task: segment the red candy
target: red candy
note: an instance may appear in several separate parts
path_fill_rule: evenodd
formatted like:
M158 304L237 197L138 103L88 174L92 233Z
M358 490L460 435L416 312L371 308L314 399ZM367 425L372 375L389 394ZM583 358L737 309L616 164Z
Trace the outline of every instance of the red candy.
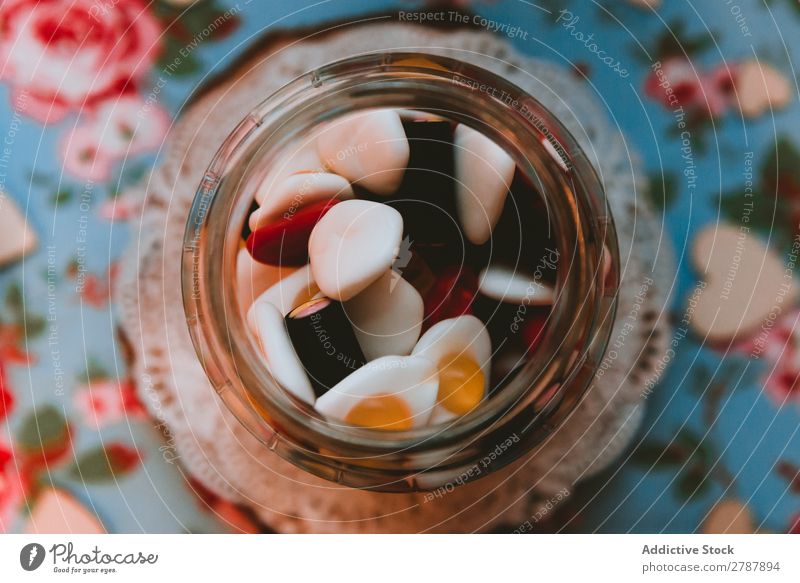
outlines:
M250 234L247 240L247 249L255 260L266 264L278 266L304 266L308 261L308 242L312 231L317 222L339 201L334 200L316 202L301 208L296 212L262 227Z
M447 268L439 277L425 298L425 319L423 325L426 329L439 321L471 313L471 307L477 293L478 285L478 279L473 270L465 266Z
M535 350L543 337L543 332L547 324L549 315L549 311L537 311L527 317L522 329L522 334L526 347L529 352Z

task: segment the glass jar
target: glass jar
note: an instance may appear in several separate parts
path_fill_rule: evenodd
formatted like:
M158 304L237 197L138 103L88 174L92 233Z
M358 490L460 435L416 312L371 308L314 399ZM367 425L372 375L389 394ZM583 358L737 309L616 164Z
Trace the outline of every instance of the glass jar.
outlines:
M433 54L381 52L339 61L302 75L266 99L238 125L221 146L202 181L189 216L184 239L182 282L186 318L197 355L215 389L232 412L268 449L313 474L344 485L383 491L427 490L476 479L502 467L537 445L569 415L591 384L604 353L613 323L619 282L619 263L616 235L602 187L588 159L564 126L534 98L495 74L461 61ZM322 124L343 115L370 108L395 108L447 114L448 118L479 130L508 152L529 181L539 188L561 259L555 278L556 301L536 352L501 391L453 423L400 431L380 431L329 423L314 410L279 387L266 368L256 340L246 323L234 289L237 253L241 247L243 231L257 188L281 155Z

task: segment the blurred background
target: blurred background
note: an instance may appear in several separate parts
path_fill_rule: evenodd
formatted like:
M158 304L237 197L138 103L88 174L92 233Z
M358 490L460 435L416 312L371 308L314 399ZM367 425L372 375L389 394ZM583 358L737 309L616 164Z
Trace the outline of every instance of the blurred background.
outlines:
M534 532L713 532L721 521L743 532L800 532L800 343L794 269L800 242L800 108L794 61L800 58L800 4L795 0L648 1L502 0L435 2L348 0L273 2L218 0L4 0L0 6L0 516L0 531L59 530L125 532L268 532L249 512L201 488L168 456L168 435L146 413L126 368L127 347L118 334L112 297L121 256L143 203L133 186L148 173L172 124L191 99L265 35L375 16L397 20L400 13L419 9L452 11L466 17L470 26L498 34L521 51L558 64L590 88L648 171L651 201L663 215L663 239L674 247L678 267L671 310L676 333L669 367L647 398L647 416L634 445L607 471L580 485L570 498L536 521ZM742 270L728 291L698 300L696 289L726 285L731 269ZM716 233L717 249L700 240L708 232ZM736 247L742 236L753 243Z

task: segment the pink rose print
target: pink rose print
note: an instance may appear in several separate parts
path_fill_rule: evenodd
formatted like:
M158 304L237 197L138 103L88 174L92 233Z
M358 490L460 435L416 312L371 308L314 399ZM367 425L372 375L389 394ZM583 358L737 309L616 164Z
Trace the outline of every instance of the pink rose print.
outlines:
M797 367L796 363L790 366L785 366L780 362L778 367L766 381L764 387L765 390L779 406L790 400L800 400L800 367ZM792 350L796 353L796 349Z
M129 420L146 418L145 410L137 398L134 385L129 381L107 380L94 381L76 390L74 397L74 405L80 414L83 421L87 426L98 428L115 423L127 418Z
M103 101L136 90L135 84L148 73L159 52L160 27L144 0L4 0L0 5L0 62L4 63L0 76L10 84L12 101L27 115L43 123L57 122L72 110L91 110Z
M83 277L82 284L79 288L79 295L81 300L88 305L98 309L104 308L110 300L119 270L119 264L115 262L110 264L106 273L86 273ZM77 264L74 264L67 268L67 276L78 280Z
M756 351L765 362L765 375L762 381L765 392L779 405L792 401L800 402L800 311L794 310L778 320L768 334L761 333L753 338L736 346L737 350L744 352Z
M724 66L709 72L698 69L688 60L678 57L672 57L665 61L659 69L651 72L645 81L644 89L647 95L659 101L666 107L673 109L681 106L689 112L703 112L715 116L722 114L730 106L733 87L730 76Z
M203 484L192 478L189 478L189 486L199 499L200 506L204 509L211 511L217 518L227 525L231 532L236 533L253 534L261 532L258 523L250 514L234 503L208 490Z
M128 189L118 196L105 199L100 205L98 211L100 218L111 221L128 221L139 215L142 211L145 200L144 193L137 189Z
M126 95L114 100L106 101L86 118L82 117L78 124L61 138L59 148L65 169L76 177L92 181L102 182L109 179L115 163L128 157L156 149L161 143L169 126L169 119L165 111L155 104L146 103L137 95Z
M18 464L10 444L0 441L0 533L10 531L12 522L25 498L25 481L19 471Z
M652 71L645 81L644 89L646 94L671 109L681 106L689 113L702 114L718 117L733 107L738 107L744 116L755 117L773 108L779 108L788 104L791 99L791 88L787 78L769 65L752 60L733 63L723 63L710 70L699 69L684 57L671 57L664 62L660 69Z
M4 421L9 416L13 409L14 403L14 397L7 382L5 368L2 362L0 362L0 422Z

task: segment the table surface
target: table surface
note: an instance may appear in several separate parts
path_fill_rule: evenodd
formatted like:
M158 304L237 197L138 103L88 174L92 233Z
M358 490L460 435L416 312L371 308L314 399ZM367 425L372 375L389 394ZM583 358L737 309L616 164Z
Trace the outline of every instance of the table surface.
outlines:
M19 37L0 39L4 60L16 48L0 73L0 186L25 214L38 239L37 249L0 273L0 532L30 529L32 512L42 528L68 517L115 532L216 532L265 530L249 514L203 490L160 453L165 441L135 395L115 326L115 306L108 300L138 201L120 193L148 170L169 125L193 90L232 61L265 31L313 24L385 10L408 11L425 5L409 1L235 2L231 0L202 1L185 11L175 3L133 1L103 5L114 14L94 14L93 25L131 43L124 54L110 49L102 74L114 81L101 91L85 79L79 57L63 69L39 61L37 32L18 24ZM756 201L750 230L780 255L790 253L800 206L800 135L800 111L792 64L799 57L800 5L794 0L711 2L666 2L655 11L632 2L478 1L427 4L428 11L474 11L470 26L499 29L521 51L573 67L602 99L609 115L640 154L655 187L650 195L662 213L679 265L671 310L679 323L699 278L692 246L704 226L741 228L742 201ZM647 401L647 415L636 444L611 469L581 485L572 497L534 525L536 531L601 532L690 532L703 530L708 517L738 514L754 530L776 532L800 531L800 390L796 385L800 341L791 333L799 313L788 300L778 312L762 358L754 359L747 337L711 345L696 327L677 343L670 367ZM656 61L679 94L687 125L679 127L674 108L657 88ZM20 0L0 6L0 21L18 22L20 10L37 19L36 2ZM747 74L758 61L768 86L776 88L766 101L746 86ZM98 48L91 39L75 50L90 62ZM134 116L145 104L153 113L143 128ZM86 5L82 0L48 0L39 5ZM131 60L142 42L159 48ZM788 103L779 96L782 85L790 88ZM138 20L121 13L136 9ZM118 31L119 22L136 22Z

